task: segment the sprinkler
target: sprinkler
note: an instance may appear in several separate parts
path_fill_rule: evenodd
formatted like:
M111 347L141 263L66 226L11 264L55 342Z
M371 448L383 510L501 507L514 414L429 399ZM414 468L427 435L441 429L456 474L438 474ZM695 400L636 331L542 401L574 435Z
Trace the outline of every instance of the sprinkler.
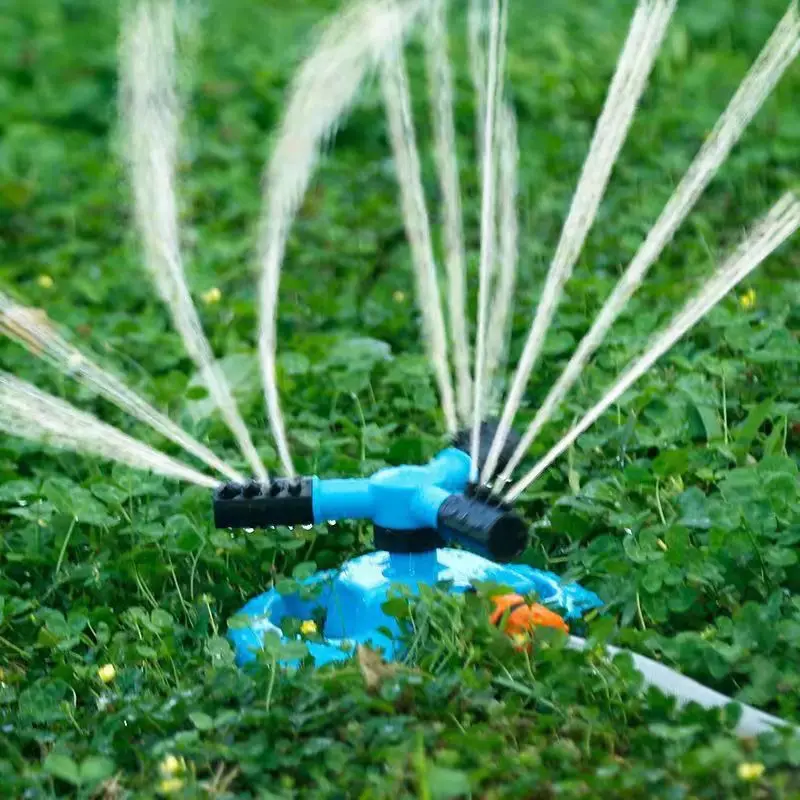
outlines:
M322 640L306 643L316 665L348 659L358 643L381 648L389 659L397 655L395 635L400 633L395 619L382 610L394 586L416 592L419 585L448 585L451 592L470 591L476 582L497 584L519 595L535 593L542 604L561 611L569 621L602 604L598 596L576 584L563 584L556 574L509 562L521 555L528 543L528 526L509 504L501 502L488 487L470 484L469 432L462 432L426 465L404 465L382 469L368 478L326 479L315 477L227 483L217 488L213 498L215 527L223 529L310 525L347 520L367 520L373 523L375 551L349 560L338 569L317 572L301 584L317 590L310 599L307 592L282 595L275 588L249 601L239 613L245 624L229 630L239 665L252 661L269 631L283 635L280 626L286 616L308 621L323 612ZM493 422L484 422L481 429L478 469L482 469L497 427ZM502 451L495 475L504 468L519 441L511 437Z

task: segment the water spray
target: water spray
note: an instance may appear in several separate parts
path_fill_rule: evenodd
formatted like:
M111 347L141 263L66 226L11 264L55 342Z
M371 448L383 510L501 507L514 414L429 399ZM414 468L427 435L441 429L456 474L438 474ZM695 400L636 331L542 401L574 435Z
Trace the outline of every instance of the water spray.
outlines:
M208 488L214 488L218 481L156 450L64 401L40 390L34 386L0 370L0 431L56 448L91 455Z

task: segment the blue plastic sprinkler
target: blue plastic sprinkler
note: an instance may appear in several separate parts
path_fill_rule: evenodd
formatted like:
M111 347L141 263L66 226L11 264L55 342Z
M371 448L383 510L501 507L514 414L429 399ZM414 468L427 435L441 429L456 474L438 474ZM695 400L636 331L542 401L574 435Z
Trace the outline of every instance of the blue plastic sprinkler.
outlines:
M528 524L486 487L470 485L469 432L462 432L426 466L406 465L382 469L368 478L322 479L315 477L222 484L213 498L215 527L248 529L319 524L345 520L368 520L373 523L375 551L347 561L338 569L317 572L301 584L316 591L282 595L275 588L249 601L237 616L245 622L228 630L240 666L254 659L269 631L283 636L280 626L285 618L308 620L322 615L321 641L306 642L316 666L349 659L358 643L382 649L387 658L397 657L398 622L381 609L395 586L416 593L420 585L446 584L453 593L472 590L477 582L501 585L520 595L535 593L540 603L561 611L569 621L603 604L597 595L574 583L563 584L557 575L522 564L500 564L518 557L528 544ZM482 469L497 426L485 422L481 429L478 467ZM495 475L505 467L518 442L512 436L504 448Z

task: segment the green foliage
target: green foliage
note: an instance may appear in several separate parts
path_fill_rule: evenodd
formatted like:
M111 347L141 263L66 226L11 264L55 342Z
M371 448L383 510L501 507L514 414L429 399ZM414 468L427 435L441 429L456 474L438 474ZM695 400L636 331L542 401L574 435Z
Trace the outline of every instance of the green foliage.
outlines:
M558 637L544 634L531 654L519 652L487 622L484 594L455 598L431 591L416 606L398 598L389 607L411 631L408 663L371 692L355 667L288 673L275 670L278 658L303 656L306 646L271 641L251 675L236 670L224 631L245 599L275 584L285 588L370 546L369 531L363 526L230 533L212 530L207 492L3 437L0 448L0 797L150 797L171 787L184 797L665 798L797 797L800 746L777 734L742 743L732 733L736 712L679 711L656 691L643 694L630 663L567 650ZM523 498L536 535L524 560L585 582L608 603L588 632L655 657L741 700L800 723L800 504L796 457L800 422L797 251L786 248L751 281L757 300L747 310L730 297L590 431ZM114 117L117 3L28 0L0 12L0 260L5 286L48 313L189 431L244 468L142 272L116 145ZM372 87L341 132L303 208L288 249L279 323L279 380L298 470L329 475L354 475L430 457L443 441L434 385L421 349L412 279L379 101ZM232 0L206 5L194 56L181 184L187 264L206 328L270 470L280 469L266 427L255 359L254 225L259 208L259 174L291 77L315 24L337 3ZM784 8L783 0L743 4L720 0L679 9L587 247L551 331L519 419L529 420ZM511 360L518 354L628 22L629 4L532 1L513 3L508 78L520 121L522 242ZM797 69L785 78L532 451L539 455L592 403L741 233L793 180L800 115ZM178 456L161 440L3 340L2 366ZM457 116L461 162L475 161L468 73L460 70ZM477 248L478 175L463 170L468 243ZM420 60L410 60L421 142L430 142ZM431 148L424 148L425 181L435 202ZM763 764L763 776L740 777L742 763ZM455 57L464 58L463 25L453 42ZM216 305L200 301L211 286L222 290ZM179 769L164 769L170 754L185 760Z

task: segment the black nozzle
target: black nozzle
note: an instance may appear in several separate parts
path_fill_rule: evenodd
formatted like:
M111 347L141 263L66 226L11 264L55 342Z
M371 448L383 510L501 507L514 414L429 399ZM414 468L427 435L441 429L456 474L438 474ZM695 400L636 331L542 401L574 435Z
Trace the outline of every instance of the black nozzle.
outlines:
M273 526L309 525L314 523L312 496L312 478L278 478L262 483L253 480L243 484L232 482L219 486L213 496L214 517L215 527L219 529L232 528L263 528Z
M482 421L479 436L478 469L482 470L486 462L492 444L499 426L499 421L495 420ZM510 461L517 447L521 441L521 437L514 431L510 430L499 456L497 465L491 479L502 472ZM467 454L471 454L471 441L472 434L471 430L461 430L455 436L451 445Z
M442 504L438 513L438 531L445 540L458 542L470 549L476 549L486 552L492 558L498 561L509 561L521 554L528 544L528 525L506 505L490 498L462 495L451 495Z

